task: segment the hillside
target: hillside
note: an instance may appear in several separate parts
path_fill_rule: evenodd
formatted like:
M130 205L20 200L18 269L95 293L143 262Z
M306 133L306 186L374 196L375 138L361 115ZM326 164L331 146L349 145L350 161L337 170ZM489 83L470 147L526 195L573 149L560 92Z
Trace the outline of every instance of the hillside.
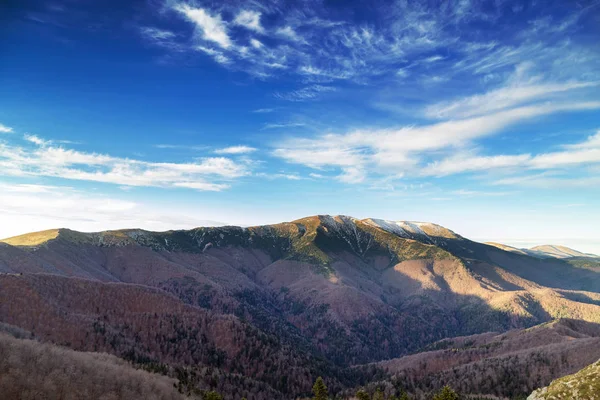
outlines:
M396 359L383 361L377 364L393 376L388 382L401 382L404 387L419 398L426 398L427 394L448 384L463 394L506 396L511 398L530 393L534 389L550 382L552 377L565 375L582 368L600 357L600 325L573 320L557 320L549 323L522 330L513 330L502 334L491 333L448 339L432 344L426 351Z
M559 400L568 400L572 399L585 400L595 400L600 399L600 361L598 361L572 375L563 377L552 382L549 386L537 390L530 395L527 400L548 400L552 399Z
M0 332L0 391L3 399L15 399L30 400L43 398L49 400L70 398L71 399L104 399L127 400L132 399L165 400L181 400L190 398L179 393L175 388L176 380L158 374L154 374L133 368L130 363L111 355L96 353L78 352L49 344L45 344L30 340L15 338Z
M0 320L30 330L43 340L66 345L78 350L106 351L139 362L215 368L232 382L236 373L248 381L248 394L258 393L254 383L276 398L309 393L314 378L322 374L333 391L353 387L381 373L377 368L356 369L351 366L406 356L445 338L526 328L562 317L600 324L600 270L554 258L541 259L474 242L446 228L431 223L356 219L344 216L314 216L286 223L245 228L235 227L200 228L184 231L153 232L130 230L84 233L63 229L11 238L0 244ZM216 386L209 380L197 379L192 384L204 389ZM553 379L565 369L543 375Z

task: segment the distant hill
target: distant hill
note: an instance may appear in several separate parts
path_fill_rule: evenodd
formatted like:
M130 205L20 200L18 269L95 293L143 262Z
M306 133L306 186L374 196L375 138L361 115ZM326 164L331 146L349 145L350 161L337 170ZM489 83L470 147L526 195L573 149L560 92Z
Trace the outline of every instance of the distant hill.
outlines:
M487 242L486 244L511 252L518 254L542 258L557 258L561 259L576 258L596 258L600 260L600 256L588 253L584 253L564 246L554 245L546 245L536 246L528 249L524 248L518 248L494 242Z
M600 399L600 360L586 367L574 374L563 377L553 381L546 387L537 390L530 395L526 400L570 400L574 399L581 400L595 400Z
M544 245L540 246L536 246L529 249L534 252L558 258L583 257L591 257L595 258L599 257L593 254L583 253L578 251L564 246L552 245Z
M397 359L428 348L441 340L490 332L520 330L562 318L595 324L600 322L600 265L578 257L566 259L535 257L472 241L445 227L425 222L391 221L322 215L279 224L251 227L210 227L162 232L134 229L89 233L60 229L11 238L0 245L0 321L34 332L40 340L68 346L76 350L108 352L141 365L167 364L171 371L182 367L186 372L178 375L188 388L202 390L217 389L224 393L245 393L249 399L283 399L309 395L315 378L323 375L333 394L386 376L381 360ZM530 371L539 371L539 385L572 371L563 362L548 372L544 358L530 363ZM523 385L521 395L532 387Z

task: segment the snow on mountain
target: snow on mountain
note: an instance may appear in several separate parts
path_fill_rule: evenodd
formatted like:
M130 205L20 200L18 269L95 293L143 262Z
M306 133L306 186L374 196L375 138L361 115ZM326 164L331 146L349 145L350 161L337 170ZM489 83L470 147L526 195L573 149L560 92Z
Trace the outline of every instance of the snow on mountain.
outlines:
M435 242L435 238L458 239L462 239L462 237L454 232L442 226L427 222L405 221L394 221L370 218L361 221L369 225L377 227L386 231L397 235L401 237L412 239L427 239L431 242Z

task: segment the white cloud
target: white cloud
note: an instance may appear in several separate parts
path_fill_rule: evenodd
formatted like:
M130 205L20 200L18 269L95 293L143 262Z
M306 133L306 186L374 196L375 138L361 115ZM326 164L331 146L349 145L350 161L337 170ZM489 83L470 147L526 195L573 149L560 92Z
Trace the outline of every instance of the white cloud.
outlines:
M571 82L567 83L521 84L514 85L510 85L486 93L482 95L476 95L449 102L444 102L435 104L426 108L425 115L430 118L465 118L483 115L515 107L525 103L547 98L552 95L577 89L599 86L599 82Z
M259 12L247 10L241 10L234 20L235 24L242 26L260 33L262 33L264 30L260 22L261 13Z
M291 122L287 123L269 123L264 125L263 129L272 129L285 128L302 127L306 125L305 123L298 123Z
M257 149L253 147L242 145L238 145L240 146L233 146L219 149L215 150L216 155L217 154L228 154L232 155L239 154L246 154L251 153L257 151Z
M273 108L263 108L259 109L253 110L254 113L270 113L275 111L275 109Z
M39 146L43 146L51 143L52 142L43 139L35 135L27 134L25 134L24 137L25 140L35 144Z
M7 126L0 123L0 133L11 133L13 132L13 128Z
M567 150L540 154L533 158L530 164L532 168L541 169L555 168L576 165L592 163L600 163L600 131L594 135L590 137L585 141L577 144L565 146Z
M254 48L259 49L263 47L264 46L263 43L256 39L252 38L251 40L250 38L250 43Z
M167 7L177 10L179 15L194 23L198 32L192 39L183 29L170 31L151 27L142 28L142 34L153 43L176 52L197 50L198 38L217 44L224 52L219 55L211 55L226 68L240 70L262 79L284 74L296 73L313 82L324 82L328 79L347 79L363 84L380 77L411 74L415 79L401 81L407 85L441 85L455 79L465 82L475 81L482 76L504 76L507 70L527 61L534 63L539 71L546 70L563 81L575 79L588 80L597 74L598 52L585 41L577 42L572 35L581 31L581 11L576 4L564 8L570 11L554 18L549 25L545 19L531 25L526 19L514 19L501 37L485 41L472 24L476 20L492 26L501 18L513 18L509 7L495 7L485 10L478 4L467 1L450 2L443 7L435 7L419 2L396 2L377 7L364 23L347 20L328 20L331 10L322 3L295 3L282 8L271 4L253 2L250 8L227 2L205 3L201 7L185 0L163 0ZM261 24L266 18L275 23L267 28ZM265 41L259 41L253 37L257 32L265 36ZM228 31L234 24L248 29ZM247 47L235 43L248 43ZM555 35L559 30L562 36Z
M146 37L159 42L167 40L172 39L176 36L173 32L167 30L150 27L141 27L140 32Z
M299 35L296 32L291 26L285 26L285 27L277 29L276 33L281 36L292 41L299 42L305 42L305 40Z
M520 186L532 188L541 188L545 189L554 188L597 188L600 184L600 177L595 176L593 177L553 177L546 174L537 174L531 175L517 176L499 179L491 183L494 185L499 185Z
M420 175L444 176L459 173L492 170L506 168L520 168L549 170L566 167L578 166L588 164L600 164L600 131L583 142L563 146L565 150L543 153L535 155L528 154L483 156L466 153L460 153L444 159L432 162L420 170ZM501 181L504 184L515 183L521 183L522 177L511 177ZM537 182L540 176L534 176ZM531 179L529 175L525 180Z
M535 117L561 112L600 109L600 102L575 102L555 104L550 103L516 108L478 117L442 122L437 124L396 129L358 130L343 134L327 134L313 138L291 139L280 142L273 154L291 163L301 164L314 168L332 167L341 169L340 179L346 182L361 182L368 171L379 174L392 175L407 173L417 176L421 174L432 175L446 175L459 172L511 166L536 163L536 158L530 159L530 155L501 155L486 157L477 156L473 157L461 156L422 165L423 158L432 152L447 151L467 146L477 139L494 134L511 125Z
M295 181L305 179L300 176L296 174L292 173L285 173L281 172L283 173L259 173L255 174L255 176L268 179L271 180L278 179L282 179L291 180Z
M531 160L531 156L527 153L522 155L511 155L479 156L457 155L438 161L429 164L420 171L422 175L444 176L458 173L478 171L482 171L501 168L521 166Z
M159 187L184 187L196 189L217 191L227 188L229 181L250 174L250 161L237 162L223 157L209 157L186 163L151 162L94 153L88 153L47 145L31 149L0 143L0 168L4 176L37 176L107 183L119 185Z
M324 93L328 92L332 92L336 90L333 86L316 85L312 85L294 91L282 93L280 92L273 93L275 97L283 100L294 101L303 101L315 99L319 97Z
M205 182L193 181L188 182L177 182L173 184L176 187L187 188L199 190L204 191L221 191L230 187L230 185L226 184L221 184Z
M346 168L342 168L342 173L338 176L338 180L345 183L355 184L364 182L366 175L365 171L359 167L348 167Z
M232 42L227 32L227 28L220 15L213 16L204 9L200 8L193 8L186 4L180 4L175 7L175 10L183 14L199 28L201 37L205 40L215 42L222 48L226 49L232 46Z

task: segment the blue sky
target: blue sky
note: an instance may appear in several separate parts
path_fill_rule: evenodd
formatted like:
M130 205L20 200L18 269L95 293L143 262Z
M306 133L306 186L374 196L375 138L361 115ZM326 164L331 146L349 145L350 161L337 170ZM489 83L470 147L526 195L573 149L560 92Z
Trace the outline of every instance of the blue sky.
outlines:
M216 222L246 225L278 222L315 214L342 214L398 220L421 220L440 223L468 237L520 245L556 243L600 253L600 16L600 1L374 1L370 2L326 1L204 1L164 0L98 2L79 0L9 2L2 12L0 34L0 214L0 236L63 226L86 231L130 227L153 229L186 228Z

